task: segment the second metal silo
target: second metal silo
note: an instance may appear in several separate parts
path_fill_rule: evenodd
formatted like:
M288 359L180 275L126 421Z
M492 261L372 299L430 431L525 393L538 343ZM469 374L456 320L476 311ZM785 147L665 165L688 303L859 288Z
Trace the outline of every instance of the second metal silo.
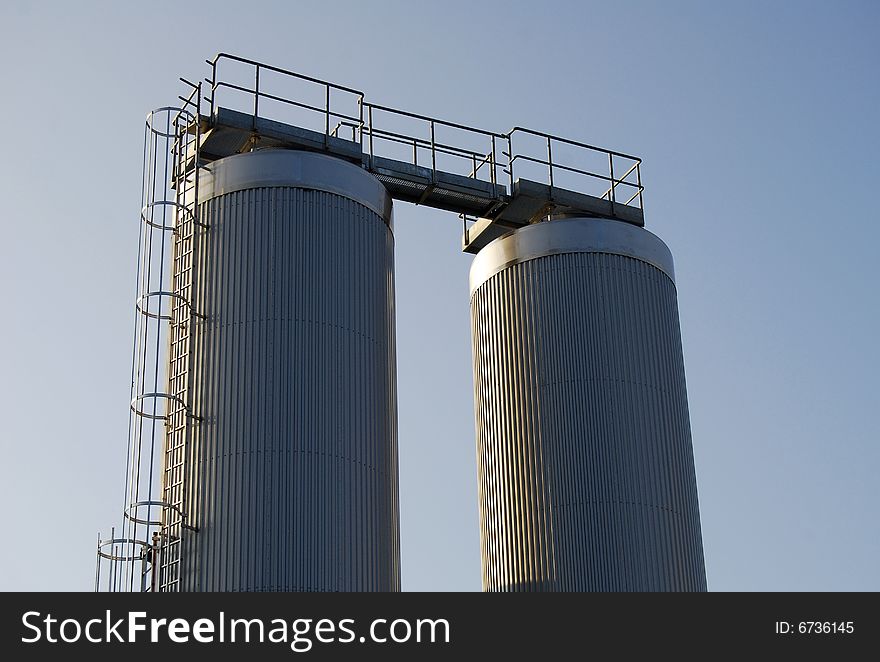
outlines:
M700 591L706 588L697 496L672 258L665 244L645 229L616 220L573 218L532 224L493 241L476 256L470 273L477 431L477 453L484 589L492 591Z
M194 409L202 420L192 428L184 501L188 519L182 529L179 578L181 590L222 591L395 591L400 589L392 202L382 185L362 168L333 157L301 151L265 150L230 156L211 163L201 182L200 222L209 228L196 262L196 295L202 319L193 325L191 378ZM178 575L166 569L166 578Z

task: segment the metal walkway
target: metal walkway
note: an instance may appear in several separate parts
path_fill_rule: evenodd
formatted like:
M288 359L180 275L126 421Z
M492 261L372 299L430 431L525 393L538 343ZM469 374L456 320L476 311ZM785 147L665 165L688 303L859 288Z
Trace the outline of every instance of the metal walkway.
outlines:
M355 162L376 176L395 199L455 212L463 219L463 250L474 253L500 235L553 214L582 213L644 226L640 158L520 127L505 133L491 132L366 102L362 92L240 57L221 53L207 63L211 65L209 114L201 117L200 163L259 148L276 147L320 151Z

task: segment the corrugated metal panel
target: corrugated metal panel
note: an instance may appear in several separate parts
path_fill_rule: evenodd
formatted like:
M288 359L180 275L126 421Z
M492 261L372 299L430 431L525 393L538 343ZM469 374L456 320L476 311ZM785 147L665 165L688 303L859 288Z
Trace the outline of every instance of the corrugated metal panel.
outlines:
M474 360L478 468L484 589L494 591L701 591L706 589L700 525L675 286L671 279L655 266L627 255L587 252L562 252L508 265L476 288L471 301Z
M190 519L199 532L185 532L183 559L183 589L207 591L395 591L400 589L396 387L394 326L393 235L381 216L354 200L327 191L275 186L238 190L209 199L201 205L201 221L209 225L200 257L197 300L207 319L194 328L194 410L205 420L195 425L190 464Z

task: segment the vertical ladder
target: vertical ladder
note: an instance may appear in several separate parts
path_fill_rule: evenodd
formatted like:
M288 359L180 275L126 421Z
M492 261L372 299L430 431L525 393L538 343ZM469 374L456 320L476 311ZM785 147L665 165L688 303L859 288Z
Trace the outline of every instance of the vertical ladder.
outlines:
M193 424L199 420L193 413L192 391L190 379L191 365L192 325L198 316L193 307L193 280L198 228L198 151L200 136L200 85L194 85L193 94L183 102L194 106L193 121L179 123L174 144L174 171L172 176L175 193L176 221L172 245L171 304L171 320L169 332L168 379L169 407L166 422L166 438L162 476L162 491L163 511L160 537L158 590L168 592L180 591L183 572L185 531L196 532L187 519L190 502L187 490Z

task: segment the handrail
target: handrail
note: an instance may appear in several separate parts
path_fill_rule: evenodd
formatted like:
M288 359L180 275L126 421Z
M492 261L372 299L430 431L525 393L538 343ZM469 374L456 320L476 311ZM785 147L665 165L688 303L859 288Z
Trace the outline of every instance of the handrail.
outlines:
M569 173L608 183L608 188L596 196L614 203L628 205L638 198L638 208L643 209L643 186L641 180L641 158L625 153L519 126L505 133L483 129L365 101L365 93L356 89L221 51L206 63L211 66L211 78L205 80L211 85L210 108L212 118L217 108L217 92L222 88L233 89L253 95L253 116L259 117L259 103L262 98L283 103L324 115L324 138L338 138L342 127L351 128L352 142L360 143L362 152L372 157L381 156L383 145L393 143L412 146L411 165L429 167L436 182L438 154L464 159L472 168L463 176L496 184L499 170L508 176L511 193L515 182L514 165L518 160L546 167L546 183L551 189L559 187L557 174ZM320 106L272 94L260 80L260 71L270 71L324 87L324 105ZM219 77L219 65L224 59L254 67L252 87L226 81ZM471 134L474 140L489 140L486 151L438 141L436 135L437 128L447 128ZM331 89L357 96L358 117L331 108ZM531 149L515 149L514 142L519 135L533 136L543 140L545 153L539 154ZM607 172L603 174L581 166L588 153L607 157ZM395 128L394 118L404 118L421 122L424 126L417 136ZM576 162L572 163L554 155L554 146L577 147ZM621 185L634 192L625 203L617 202L617 190ZM419 163L420 152L429 156L431 164ZM615 169L620 165L626 169L624 176L615 176ZM628 181L635 171L636 181ZM626 161L622 165L614 160Z
M432 117L392 108L368 102L365 102L365 106L384 112L429 122L439 125L445 126L491 137L506 138L506 135L483 129L473 127Z
M359 121L359 119L348 115L305 103L296 101L268 93L241 86L236 84L221 81L216 83L215 89L219 89L223 87L253 94L257 94L261 97L299 107L317 112L327 113L332 117L336 117L353 121Z
M260 74L261 70L271 71L319 85L325 88L325 105L323 111L325 118L325 136L330 134L330 117L348 117L332 113L331 108L331 90L336 90L357 96L360 113L358 120L363 126L363 103L364 95L361 91L281 68L231 54L220 52L211 60L205 60L212 68L211 80L207 80L211 86L211 95L208 100L210 105L210 112L212 117L216 108L216 91L222 86L235 88L254 95L253 116L259 118L259 102L262 97L303 107L302 103L261 92L260 87ZM218 82L217 76L218 64L224 59L243 63L254 67L254 89L250 89L228 83Z
M599 152L641 162L641 158L612 150L607 149L561 137L518 126L516 126L504 136L507 137L519 132L525 133L545 138L583 148L593 151Z
M232 54L221 52L214 56L214 60L205 60L209 65L216 66L220 59L228 59L273 71L318 84L329 86L332 88L362 96L365 96L361 91L295 72Z
M625 181L589 171L559 164L553 164L554 169L560 169L607 181L612 182L614 187L621 185L625 185L638 188L636 183ZM526 156L521 154L517 154L510 160L513 162L520 159L544 165L547 165L547 162L537 158ZM609 188L601 197L605 197L612 188Z

